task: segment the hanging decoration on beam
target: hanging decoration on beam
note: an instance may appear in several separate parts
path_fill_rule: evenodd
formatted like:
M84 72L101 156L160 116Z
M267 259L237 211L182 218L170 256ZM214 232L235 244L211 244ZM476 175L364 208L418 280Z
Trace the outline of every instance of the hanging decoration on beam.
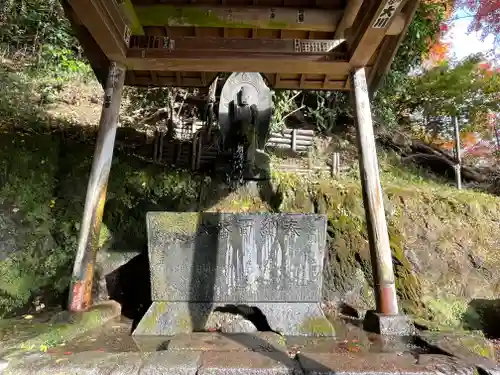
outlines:
M331 40L316 40L298 39L294 39L294 48L296 53L326 53L330 52L343 42L345 41L345 39Z
M402 0L389 0L381 11L373 24L372 28L385 28L389 26L391 20L395 14L397 9L398 9L400 4L401 4Z

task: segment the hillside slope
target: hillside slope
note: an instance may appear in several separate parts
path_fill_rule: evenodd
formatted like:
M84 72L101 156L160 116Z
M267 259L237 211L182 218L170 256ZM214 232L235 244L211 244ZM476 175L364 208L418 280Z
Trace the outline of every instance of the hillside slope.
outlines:
M444 327L482 329L492 307L496 309L495 299L500 290L499 228L500 212L500 198L472 191L457 191L452 187L426 181L398 166L396 161L382 157L382 177L399 297L404 310L420 317L420 321L432 328ZM292 174L274 173L272 184L265 186L249 186L230 193L209 178L157 167L118 152L112 170L101 241L107 248L143 250L146 246L145 213L151 209L189 211L193 210L310 212L327 213L329 218L328 232L329 260L325 270L325 298L334 309L342 301L361 312L373 305L371 270L359 180L346 174L338 180L296 176ZM54 297L68 285L76 244L93 148L89 142L78 142L62 133L35 135L7 132L1 135L0 165L0 313L9 313L20 307L55 303Z

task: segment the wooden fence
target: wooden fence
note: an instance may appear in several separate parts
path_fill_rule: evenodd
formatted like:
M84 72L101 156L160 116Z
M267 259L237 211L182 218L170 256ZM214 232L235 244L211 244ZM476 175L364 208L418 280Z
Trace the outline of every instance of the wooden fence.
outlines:
M315 137L314 130L296 129L285 129L280 132L272 132L265 147L284 149L290 149L298 153L306 152L313 147L314 137Z
M210 136L208 141L200 131L204 125L200 120L192 123L177 124L174 128L174 141L164 142L164 135L157 133L154 144L153 159L157 163L195 170L203 170L212 169L216 162L217 156L222 153L217 144ZM313 147L315 135L314 130L298 129L285 129L279 132L272 132L266 146L266 150L280 149L290 150L300 154L305 153ZM342 170L339 153L333 153L330 165L313 165L304 166L293 164L278 164L272 166L277 170L301 174L318 173L327 173L333 176L339 175Z

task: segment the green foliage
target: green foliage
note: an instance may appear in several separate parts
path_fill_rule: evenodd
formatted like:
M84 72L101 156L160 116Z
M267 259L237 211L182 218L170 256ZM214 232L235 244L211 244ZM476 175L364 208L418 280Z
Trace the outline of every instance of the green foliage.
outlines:
M14 309L26 303L32 293L51 284L56 293L61 287L60 266L68 261L68 254L54 243L51 234L55 221L52 204L52 196L55 185L55 174L57 170L58 142L49 136L38 138L38 142L20 135L13 137L2 135L0 154L0 204L4 227L0 229L4 233L2 239L13 244L14 253L9 256L8 260L0 263L0 313Z
M23 54L23 57L30 56L37 57L40 53L44 45L49 45L57 47L61 49L70 50L75 47L75 40L72 33L70 25L65 16L59 1L57 0L6 0L0 7L0 46L10 55Z
M453 66L447 63L429 70L412 80L412 91L405 105L414 110L418 109L431 116L460 115L466 114L471 119L483 113L500 111L499 95L500 91L500 74L479 69L478 65L483 59L481 55L476 55L468 58Z
M28 135L24 134L3 133L0 140L0 245L9 244L7 258L1 258L6 255L4 247L0 247L0 316L26 305L32 297L42 295L50 289L46 301L57 297L69 284L87 186L93 151L93 144L75 142L56 133ZM177 171L166 171L159 167L148 165L119 154L115 156L111 174L103 223L102 240L108 239L108 245L119 250L127 249L142 250L147 246L145 213L151 210L182 211L192 211L197 209L201 179L187 172ZM72 133L68 128L65 133L66 137Z
M283 90L273 91L272 97L274 108L273 117L272 115L270 130L272 132L278 132L284 129L286 125L286 119L292 114L302 108L297 105L297 98L301 95L301 91Z
M413 69L420 66L424 58L428 56L431 46L436 42L436 38L440 29L440 24L444 21L446 8L440 4L435 4L428 2L421 2L413 20L410 24L406 35L400 46L391 66L392 72L407 75Z
M316 124L317 131L325 135L330 135L334 132L337 125L346 125L338 123L344 118L352 116L352 109L350 103L348 94L346 92L335 91L331 92L314 92L310 94L316 99L316 104L307 106L305 112L306 116L310 119L311 123Z
M0 111L1 115L0 122L1 125L11 125L19 122L30 126L38 123L43 116L41 109L34 103L33 98L35 92L35 88L33 83L29 76L24 74L16 74L8 71L0 65L0 80L3 84L0 88Z
M418 68L421 64L423 60L428 54L433 43L435 42L439 27L445 16L445 11L444 6L425 2L422 2L417 11L414 18L408 28L407 33L392 63L390 72L385 76L379 89L373 101L373 109L376 119L388 129L400 126L401 121L405 114L403 105L407 100L411 99L410 89L412 84L411 78L408 74L414 69Z

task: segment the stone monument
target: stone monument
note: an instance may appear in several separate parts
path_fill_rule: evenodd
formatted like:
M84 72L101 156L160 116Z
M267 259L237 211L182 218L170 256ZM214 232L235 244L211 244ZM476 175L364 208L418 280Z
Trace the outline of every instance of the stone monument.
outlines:
M326 216L311 214L259 214L150 212L147 216L148 236L148 246L151 274L151 290L153 303L134 331L133 336L152 335L172 335L204 330L209 315L216 309L231 306L244 309L251 308L262 313L271 329L285 335L330 336L334 334L333 328L324 315L320 306L322 283L323 260L326 247Z
M240 132L245 136L246 145L245 150L247 166L246 175L251 178L269 178L269 157L265 154L264 149L268 137L272 112L272 98L270 90L266 85L260 73L232 73L226 81L222 89L219 105L218 116L220 129L222 136L223 146L226 150L231 146L231 142L237 141L233 134ZM234 129L236 127L242 129Z

